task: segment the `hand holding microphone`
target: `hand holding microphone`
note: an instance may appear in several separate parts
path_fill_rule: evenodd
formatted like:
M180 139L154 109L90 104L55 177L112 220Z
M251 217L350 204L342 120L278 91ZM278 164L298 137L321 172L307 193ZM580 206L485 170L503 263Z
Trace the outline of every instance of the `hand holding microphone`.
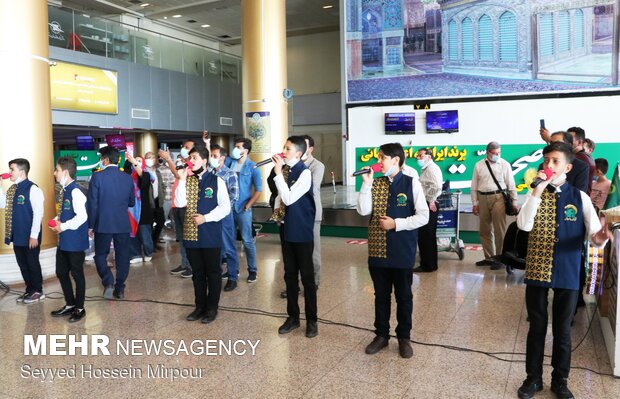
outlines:
M256 164L255 168L263 166L272 162L274 162L274 158L272 157L273 158L268 158L264 160L257 163ZM280 157L282 159L284 155L283 153L278 153L280 154L276 154L276 156Z
M534 189L535 188L543 182L544 182L548 180L553 176L553 172L548 168L546 168L541 171L540 170L537 178L531 183L530 187ZM542 177L541 173L544 173L545 178Z
M369 167L365 167L352 173L353 177L366 174L376 173L380 171L381 169L381 163L377 163L372 165L368 168Z

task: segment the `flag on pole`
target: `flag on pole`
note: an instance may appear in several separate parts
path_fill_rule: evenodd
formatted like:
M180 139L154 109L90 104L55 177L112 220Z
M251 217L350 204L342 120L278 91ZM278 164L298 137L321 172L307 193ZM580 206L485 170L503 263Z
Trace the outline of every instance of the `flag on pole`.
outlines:
M615 169L612 180L611 184L605 204L603 209L615 208L614 207L620 206L620 162L618 162Z

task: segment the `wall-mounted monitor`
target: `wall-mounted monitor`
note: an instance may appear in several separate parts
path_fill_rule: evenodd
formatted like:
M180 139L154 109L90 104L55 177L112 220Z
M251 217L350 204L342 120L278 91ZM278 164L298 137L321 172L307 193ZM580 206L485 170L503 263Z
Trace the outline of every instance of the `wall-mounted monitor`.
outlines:
M126 150L126 145L125 138L124 134L113 134L111 135L106 135L106 141L108 145L109 146L113 147L119 150Z
M449 110L447 111L428 111L426 114L426 121L427 133L454 133L459 131L458 111L454 110Z
M415 113L385 113L385 134L415 134Z
M95 142L93 137L91 136L76 136L76 144L77 150L94 150L95 148Z

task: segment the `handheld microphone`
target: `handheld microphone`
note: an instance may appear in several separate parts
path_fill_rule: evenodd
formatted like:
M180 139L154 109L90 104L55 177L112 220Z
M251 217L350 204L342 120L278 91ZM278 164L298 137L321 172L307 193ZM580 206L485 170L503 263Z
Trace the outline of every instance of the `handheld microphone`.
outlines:
M553 174L553 172L548 168L546 168L542 171L545 173L546 177L546 179L542 179L538 177L532 182L530 186L531 188L535 188L541 183L549 179Z
M260 167L265 165L273 161L271 160L273 159L269 158L267 159L266 159L257 163L256 166L256 167ZM283 158L284 154L283 153L282 153L275 154L281 158Z
M357 176L362 175L368 173L376 173L380 171L381 169L381 164L379 163L377 163L370 166L370 169L364 169L358 170L352 173L352 176Z
M0 175L1 179L5 180L10 178L10 173L3 173Z
M52 228L56 227L57 223L55 219L52 219L48 221L48 226Z

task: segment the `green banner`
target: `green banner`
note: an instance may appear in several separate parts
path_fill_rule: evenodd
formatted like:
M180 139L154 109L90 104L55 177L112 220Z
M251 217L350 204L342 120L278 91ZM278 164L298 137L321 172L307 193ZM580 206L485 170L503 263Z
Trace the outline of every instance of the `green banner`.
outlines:
M464 193L469 193L474 167L476 163L486 157L486 145L470 145L458 146L439 146L429 147L433 154L433 158L442 171L444 181L449 180L452 189L461 189ZM517 187L518 194L527 194L527 185L525 181L526 171L530 177L543 161L542 151L544 144L507 144L501 146L501 157L511 164ZM596 158L606 158L610 165L615 165L620 158L620 143L596 143L596 149L592 155ZM365 166L371 165L377 162L379 147L356 147L355 169L358 170ZM406 164L413 167L420 172L415 156L418 149L427 147L410 147L404 147L406 156ZM356 177L356 192L360 189L362 182L362 177ZM613 174L614 169L610 168L608 175Z
M75 159L77 166L77 176L89 176L92 174L92 170L97 167L100 160L100 157L97 150L62 150L54 153L54 163L56 164L57 159L63 156L69 156ZM125 152L120 153L119 167L123 167L125 160Z

